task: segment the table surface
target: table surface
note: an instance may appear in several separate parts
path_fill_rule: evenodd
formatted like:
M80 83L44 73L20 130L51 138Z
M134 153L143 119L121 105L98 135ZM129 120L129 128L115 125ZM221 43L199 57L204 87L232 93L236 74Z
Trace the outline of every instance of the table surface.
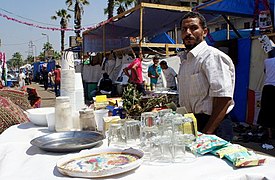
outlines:
M49 132L46 127L40 127L36 126L31 123L24 123L26 124L14 125L9 128L0 135L0 180L34 179L37 180L70 179L72 177L64 176L58 172L56 165L57 160L69 154L46 152L30 144L31 140L39 136L50 133ZM275 157L266 156L266 163L260 166L240 168L235 168L230 162L212 155L204 155L189 163L166 163L154 165L144 162L139 168L122 174L103 178L106 179L125 179L129 180L136 179L143 180L151 179L149 180L170 179L201 179L205 180L209 179L213 180L220 179L222 180L227 179L233 180L238 179L275 179L275 174L274 170L275 164ZM94 148L106 148L107 146L105 140L101 146ZM84 179L82 178L73 178L76 179Z

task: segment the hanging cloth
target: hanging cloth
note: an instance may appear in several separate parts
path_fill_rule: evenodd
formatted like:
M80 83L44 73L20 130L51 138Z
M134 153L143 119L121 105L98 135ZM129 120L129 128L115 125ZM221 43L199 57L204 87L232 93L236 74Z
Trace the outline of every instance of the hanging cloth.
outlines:
M262 10L259 9L259 6L260 0L255 0L254 18L253 21L252 25L253 29L251 33L251 35L255 35L255 30L257 22L258 22L260 33L263 34L269 33L273 32L273 29L271 17L270 8L268 0L261 0L264 6L264 9Z

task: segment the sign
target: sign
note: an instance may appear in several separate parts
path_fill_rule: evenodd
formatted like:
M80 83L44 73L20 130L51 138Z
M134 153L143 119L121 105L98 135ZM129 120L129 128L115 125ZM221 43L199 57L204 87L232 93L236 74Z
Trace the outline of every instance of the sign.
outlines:
M265 53L271 52L270 51L274 48L272 46L273 42L269 39L267 35L263 35L258 38L261 44L263 49L264 49Z
M54 55L54 50L46 50L45 53L45 57L53 57Z
M72 47L78 46L77 45L77 43L76 38L78 37L74 36L70 36L69 39L69 46Z

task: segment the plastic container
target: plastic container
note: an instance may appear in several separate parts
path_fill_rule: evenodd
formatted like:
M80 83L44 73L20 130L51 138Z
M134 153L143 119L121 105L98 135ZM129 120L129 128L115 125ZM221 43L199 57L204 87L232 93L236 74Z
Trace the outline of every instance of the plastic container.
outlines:
M70 102L70 98L67 96L61 96L56 98L55 111L55 130L58 131L70 131L72 128L73 130L73 123L72 108Z
M101 132L103 132L104 128L104 124L103 117L108 117L108 114L109 110L105 109L98 109L100 110L96 110L94 111L95 119L97 126L97 130Z

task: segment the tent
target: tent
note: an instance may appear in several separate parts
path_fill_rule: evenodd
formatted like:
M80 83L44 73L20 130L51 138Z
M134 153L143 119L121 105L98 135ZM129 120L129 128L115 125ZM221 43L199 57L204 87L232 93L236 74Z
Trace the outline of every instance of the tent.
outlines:
M172 30L176 30L180 26L180 22L182 17L186 12L191 11L191 7L170 6L166 5L145 3L141 3L135 7L119 15L99 24L94 28L83 33L83 48L84 52L104 52L109 51L113 49L120 49L132 47L155 47L166 48L167 54L169 48L178 48L185 47L181 44L147 43L143 41L145 37L152 37L158 34Z
M255 4L255 0L211 0L207 2L202 4L195 7L194 10L196 10L203 13L220 14L233 16L246 17L253 17L254 15ZM274 2L275 0L269 0L272 13L274 12ZM264 7L262 0L259 0L259 8L261 11Z

